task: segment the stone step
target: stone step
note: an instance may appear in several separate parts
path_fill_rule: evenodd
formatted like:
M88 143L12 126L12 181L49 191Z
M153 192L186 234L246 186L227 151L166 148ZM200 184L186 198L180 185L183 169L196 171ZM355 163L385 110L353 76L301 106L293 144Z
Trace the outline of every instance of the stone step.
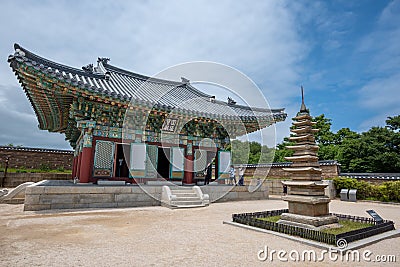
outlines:
M171 193L176 195L177 194L182 194L191 193L195 193L194 191L190 189L191 190L176 190L172 189L171 192Z
M171 201L171 206L184 206L199 205L203 205L201 200L191 200L187 201L173 200L175 201Z
M204 207L209 204L209 200L208 196L204 199L200 196L202 196L201 192L198 193L199 188L195 187L169 187L169 190L166 190L166 186L164 186L162 195L165 202L165 206L176 209L177 208L187 208Z
M196 196L191 196L193 197L177 197L176 200L173 201L201 201L201 199L200 198Z
M177 196L178 197L197 197L197 194L195 193L177 193L171 192L172 194Z
M199 205L182 205L184 206L179 205L175 206L171 206L172 209L185 208L192 208L205 207L205 205L201 204Z

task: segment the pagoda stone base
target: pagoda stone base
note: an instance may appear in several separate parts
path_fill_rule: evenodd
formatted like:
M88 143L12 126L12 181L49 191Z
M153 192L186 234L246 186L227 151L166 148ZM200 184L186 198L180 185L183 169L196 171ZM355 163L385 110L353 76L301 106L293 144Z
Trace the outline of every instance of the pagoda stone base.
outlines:
M313 217L315 216L307 216L295 214L287 213L283 213L280 220L276 223L299 227L307 229L317 230L321 230L329 228L338 228L342 227L338 222L338 218L333 215L328 215Z
M329 214L329 205L330 199L326 196L311 196L292 195L288 195L281 198L288 202L289 213L294 214L308 216L323 216Z

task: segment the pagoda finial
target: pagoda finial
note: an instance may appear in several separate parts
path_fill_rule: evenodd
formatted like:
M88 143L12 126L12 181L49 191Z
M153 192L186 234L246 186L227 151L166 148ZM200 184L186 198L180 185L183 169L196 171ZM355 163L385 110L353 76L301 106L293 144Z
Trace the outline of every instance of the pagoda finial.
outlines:
M302 102L300 110L300 112L308 112L307 108L306 107L304 101L304 91L303 86L301 86Z

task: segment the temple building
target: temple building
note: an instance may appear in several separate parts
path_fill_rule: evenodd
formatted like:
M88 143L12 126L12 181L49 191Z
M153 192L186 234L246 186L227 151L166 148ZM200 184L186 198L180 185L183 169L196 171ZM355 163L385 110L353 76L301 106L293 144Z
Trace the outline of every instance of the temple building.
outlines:
M225 149L232 139L264 128L274 123L285 120L287 115L282 109L253 108L238 104L230 98L226 103L198 90L184 77L181 82L148 77L109 65L109 58L98 58L96 66L90 64L79 69L57 63L39 56L15 44L15 53L9 56L8 61L36 114L40 129L55 132L63 133L74 150L74 155L72 177L78 177L81 183L96 182L100 179L113 180L123 180L134 183L163 178L168 180L191 184L201 177L208 163L215 160L215 178L227 178L232 155Z

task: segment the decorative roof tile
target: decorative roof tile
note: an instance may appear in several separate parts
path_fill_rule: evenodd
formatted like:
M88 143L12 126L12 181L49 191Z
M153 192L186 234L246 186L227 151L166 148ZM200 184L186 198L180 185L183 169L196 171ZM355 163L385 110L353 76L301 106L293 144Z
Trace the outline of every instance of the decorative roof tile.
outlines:
M275 109L253 108L246 106L235 104L229 104L225 102L216 100L210 101L213 96L203 93L191 85L187 79L182 82L172 81L154 78L131 72L108 64L109 58L99 58L97 67L90 71L89 65L84 67L85 70L75 68L57 63L39 56L23 48L19 44L14 45L15 53L7 60L12 64L13 60L37 67L41 71L57 78L63 79L72 84L96 93L104 92L105 94L122 101L132 100L157 104L171 110L177 108L197 114L201 112L206 117L232 116L230 118L237 118L253 120L263 118L273 121L282 121L286 118L286 114L283 109Z

